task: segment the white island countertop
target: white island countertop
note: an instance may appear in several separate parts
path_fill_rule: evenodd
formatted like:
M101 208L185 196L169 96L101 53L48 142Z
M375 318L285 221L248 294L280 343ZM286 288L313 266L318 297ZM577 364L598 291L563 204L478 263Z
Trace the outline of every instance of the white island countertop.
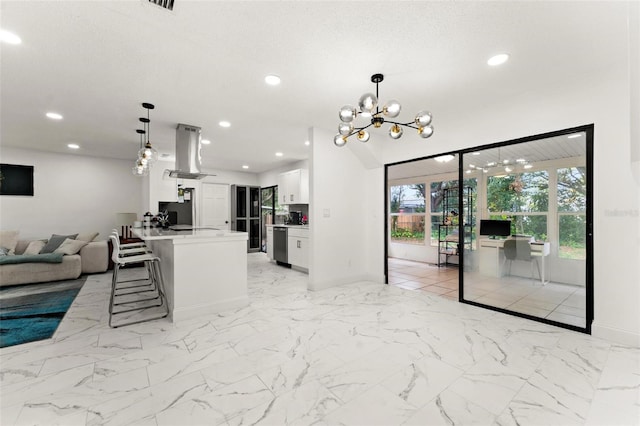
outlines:
M217 239L236 240L234 239L244 240L248 240L248 233L243 232L202 227L191 229L178 229L180 230L157 228L133 228L132 231L135 236L144 240L164 240L169 239L173 240L188 239Z
M187 229L192 227L178 227L174 229L150 228L135 228L132 233L145 241L155 256L159 257L163 283L172 321L179 321L246 306L249 302L247 284L247 233L202 227Z

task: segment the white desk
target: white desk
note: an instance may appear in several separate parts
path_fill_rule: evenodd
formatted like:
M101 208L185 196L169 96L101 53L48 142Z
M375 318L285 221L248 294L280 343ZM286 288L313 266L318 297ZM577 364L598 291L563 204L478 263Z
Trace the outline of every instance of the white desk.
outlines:
M500 277L504 275L504 271L502 271L502 265L504 262L504 257L503 248L505 239L479 239L480 254L479 265L481 275ZM530 242L532 256L538 256L541 260L541 284L548 282L546 272L546 259L550 253L550 242L544 242L538 243L536 242Z

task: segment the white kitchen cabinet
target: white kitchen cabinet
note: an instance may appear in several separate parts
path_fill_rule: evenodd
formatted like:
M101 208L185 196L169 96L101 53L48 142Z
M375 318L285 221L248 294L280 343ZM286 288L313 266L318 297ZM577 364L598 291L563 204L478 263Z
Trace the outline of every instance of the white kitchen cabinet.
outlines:
M288 230L288 263L294 266L306 269L308 269L308 245L309 239L308 237L309 233L308 229L304 229L291 227Z
M308 170L304 169L296 169L278 175L278 185L279 203L284 205L287 204L309 204L309 183Z
M267 253L268 257L270 260L274 260L273 245L273 226L267 226L266 228L267 248Z

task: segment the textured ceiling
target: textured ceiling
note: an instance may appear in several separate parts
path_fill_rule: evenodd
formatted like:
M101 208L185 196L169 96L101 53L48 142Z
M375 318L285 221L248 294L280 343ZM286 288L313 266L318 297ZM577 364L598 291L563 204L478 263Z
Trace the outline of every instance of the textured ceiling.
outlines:
M247 163L255 173L308 157L309 147L304 145L310 126L334 130L338 124L337 111L343 104L355 104L362 93L375 89L368 78L377 71L386 74L380 89L382 100L397 99L404 105L401 116L409 121L418 109L432 110L437 139L437 114L480 108L487 103L508 100L523 92L566 83L581 74L595 72L626 55L626 45L612 41L624 40L627 4L606 2L296 2L194 1L176 0L172 13L142 0L120 1L51 1L35 2L2 0L0 26L16 33L24 40L20 46L1 44L1 145L68 153L67 142L81 144L78 154L134 160L139 141L135 130L145 112L140 104L149 101L157 106L151 113L151 140L161 152L172 154L177 123L200 126L212 144L203 148L205 168L235 170ZM511 60L499 69L486 66L487 57L504 50L511 54ZM271 72L283 77L279 87L266 86L262 78ZM54 123L43 115L52 110L64 114L64 120ZM218 126L220 119L232 122L228 130ZM276 150L285 153L283 158L274 157Z

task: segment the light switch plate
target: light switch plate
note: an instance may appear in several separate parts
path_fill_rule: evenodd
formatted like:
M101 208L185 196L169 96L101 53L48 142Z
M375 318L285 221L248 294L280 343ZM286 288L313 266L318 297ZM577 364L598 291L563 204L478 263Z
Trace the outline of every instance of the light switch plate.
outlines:
M323 209L323 217L327 218L330 217L330 209Z

